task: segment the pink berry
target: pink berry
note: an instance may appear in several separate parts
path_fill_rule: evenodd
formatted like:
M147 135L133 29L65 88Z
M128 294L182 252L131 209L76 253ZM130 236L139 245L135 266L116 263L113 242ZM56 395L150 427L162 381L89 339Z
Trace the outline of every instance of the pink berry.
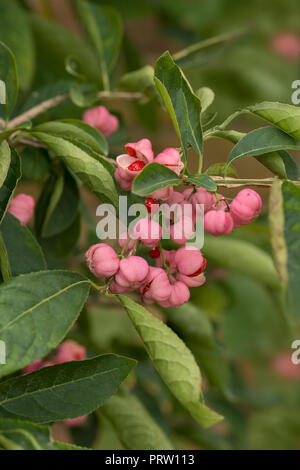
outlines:
M184 304L189 300L190 296L190 292L188 288L183 282L179 281L175 281L173 285L171 285L171 292L169 297L166 301L162 301L158 303L165 308L176 307L180 306Z
M299 365L293 364L291 360L291 353L282 353L277 355L273 361L271 365L272 370L277 376L289 381L295 381L300 380L300 369Z
M146 164L152 162L153 160L153 156L152 145L149 139L144 138L139 141L135 143L127 143L125 146L126 151L129 156L136 158L142 161Z
M233 230L234 226L233 219L229 213L221 210L211 210L205 214L204 219L204 227L207 232L215 236L218 236L228 234Z
M41 368L43 364L43 360L42 359L38 359L38 360L29 365L22 369L22 374L26 374L31 373L35 371L40 369Z
M23 226L27 225L30 220L32 219L34 211L35 202L32 196L24 194L19 194L12 200L8 209L8 212L18 219Z
M179 175L182 170L184 166L183 162L181 161L181 157L177 149L173 148L168 148L164 150L164 151L157 155L157 157L153 160L157 163L163 164L163 165L168 167L178 175Z
M125 253L127 253L135 247L136 241L135 239L132 239L128 242L129 236L131 238L127 230L119 235L118 242L119 245L122 250L126 244L128 244L127 245L125 251Z
M188 217L184 217L178 221L172 225L171 224L170 231L170 236L173 241L178 244L183 244L187 242L187 241L191 239L194 233L194 224L193 219L192 219Z
M190 288L193 287L198 287L202 285L206 282L206 279L204 274L200 272L199 274L187 276L178 272L176 276L176 280L179 281L183 282L186 286Z
M232 218L234 222L235 227L237 227L251 223L260 213L262 206L262 201L260 195L256 191L249 189L244 189L240 191L230 204L230 213Z
M214 194L207 191L203 188L197 188L197 192L193 193L190 199L193 205L196 206L196 204L200 205L203 204L204 206L204 211L205 213L209 211L213 206L216 202L216 198Z
M115 277L115 281L119 286L134 289L139 288L140 286L145 280L149 272L149 266L146 260L141 257L137 256L131 256L131 257L120 260L120 268L118 272Z
M204 259L199 249L188 245L187 245L178 249L175 256L175 261L178 271L183 274L187 276L197 274L203 267Z
M54 359L54 363L62 363L71 361L82 360L86 358L86 348L78 343L72 340L67 340L62 343L61 343L59 347L56 355Z
M156 191L150 195L148 195L157 200L163 200L163 201L167 200L172 196L173 192L173 187L167 187Z
M63 421L62 422L63 426L67 427L69 428L82 426L87 420L88 419L88 415L84 415L79 417L71 419L67 419Z
M87 251L86 254L86 262L88 267L93 274L97 277L102 277L109 278L115 274L118 271L120 262L118 257L116 253L113 248L106 244L102 243L91 246Z
M155 302L165 301L169 298L171 291L171 286L168 279L166 272L162 269L157 267L150 267L149 273L145 281L145 283L140 290L143 297L143 301L148 304Z
M134 228L134 232L135 238L140 240L144 245L151 247L157 245L160 240L162 236L162 228L159 223L153 220L146 218L141 218L137 223Z
M119 122L116 116L112 115L104 106L99 106L85 111L82 118L84 122L97 129L106 137L107 137L113 133L117 130L119 126Z
M275 53L284 58L291 61L295 61L299 58L300 52L300 41L299 36L290 32L279 34L273 38L271 45L272 48Z

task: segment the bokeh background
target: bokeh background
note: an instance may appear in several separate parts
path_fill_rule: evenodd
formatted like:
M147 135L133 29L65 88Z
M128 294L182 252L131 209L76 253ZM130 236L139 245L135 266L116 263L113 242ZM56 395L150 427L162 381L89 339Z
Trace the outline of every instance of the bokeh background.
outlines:
M290 334L276 292L268 284L209 260L208 281L204 287L194 290L191 305L163 315L166 320L188 343L203 370L205 393L210 404L225 416L225 421L210 431L204 431L187 416L172 398L150 365L124 313L116 306L93 299L81 318L80 326L72 333L74 338L88 344L91 350L116 352L138 358L140 362L131 387L162 427L171 435L179 448L214 449L300 449L300 367L291 364L291 338L297 338L297 330ZM123 73L135 70L146 64L154 65L157 58L166 50L175 53L197 42L228 34L232 38L224 42L217 41L180 64L195 90L206 85L215 91L215 100L211 108L211 125L222 122L227 116L238 109L264 100L291 103L292 82L300 78L300 5L298 0L112 0L99 2L117 8L124 21L124 38L115 76L115 85ZM92 80L95 74L94 57L86 42L72 0L0 0L0 39L9 45L17 57L22 95L16 113L29 109L34 102L36 90L51 89L53 94L60 94L70 78L65 69L65 58L72 53L80 57L86 73ZM155 152L179 144L168 115L153 103L129 103L115 100L104 104L121 119L121 128L110 139L111 157L121 153L124 143L146 137L152 140ZM117 449L122 447L111 425L102 415L92 415L87 424L67 435L65 430L56 425L56 432L62 438L101 449ZM264 212L258 222L235 231L230 237L249 242L271 254L267 215L267 191L262 191ZM93 242L97 200L83 189L86 221L82 228L80 243L74 256L65 259L64 266L79 265L88 240ZM224 141L212 140L205 144L205 167L226 160L232 145ZM267 177L272 175L254 159L249 158L237 163L236 168L240 178ZM39 117L37 122L62 117L81 117L83 110L69 103L60 106ZM21 7L27 12L31 32L24 32L16 14L14 28L8 28L7 15ZM233 125L236 130L246 131L258 125L256 119L245 116L235 121ZM23 180L19 190L38 196L42 183ZM28 48L28 54L20 55L18 45L21 40ZM194 321L198 324L193 336Z

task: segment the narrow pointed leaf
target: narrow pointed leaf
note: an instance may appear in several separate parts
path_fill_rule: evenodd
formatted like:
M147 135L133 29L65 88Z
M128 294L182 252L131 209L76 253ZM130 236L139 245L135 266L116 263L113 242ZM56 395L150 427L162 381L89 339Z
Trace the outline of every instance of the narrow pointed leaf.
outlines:
M6 364L0 366L0 377L7 375L28 365L47 354L61 342L72 325L77 318L86 300L90 286L89 281L78 274L70 271L58 271L54 270L21 275L5 283L0 286L0 339L6 343Z
M180 184L182 181L177 175L176 173L165 166L156 162L152 162L144 167L142 171L134 178L132 192L140 196L147 196L160 189Z
M146 349L156 368L161 377L181 404L188 409L192 416L204 427L209 427L223 419L222 417L204 405L200 387L201 381L200 371L191 352L179 337L167 326L162 322L150 314L145 308L123 295L117 295L128 314L132 322L143 341Z
M19 220L9 213L7 213L4 218L0 226L0 232L5 248L10 276L14 277L18 275L42 270L46 269L46 262L41 248L36 239L28 228L20 224Z
M108 399L101 409L106 417L113 425L121 441L126 449L131 450L169 450L174 448L167 437L157 424L137 397L133 395L119 393Z
M296 140L284 132L273 127L264 127L262 128L256 129L245 135L234 147L227 160L227 165L237 160L249 156L257 156L272 152L289 149L292 150L299 150L300 146Z
M286 285L287 277L287 249L284 234L284 214L282 193L281 189L282 183L277 179L275 179L270 190L269 201L269 220L270 236L274 260L279 277L284 286Z
M7 439L12 443L21 448L18 450L52 450L53 448L51 442L49 427L33 423L15 419L0 418L0 435ZM0 446L1 444L1 436L0 438Z
M299 288L300 278L300 188L292 183L284 182L282 186L282 190L284 210L285 225L284 226L284 233L287 250L288 289L288 293L290 308L292 314L295 321L300 322L300 312L299 308L300 298L300 292Z
M195 95L180 68L176 65L169 52L165 52L156 62L155 73L155 82L158 90L165 104L167 110L172 120L175 129L181 143L185 159L187 159L187 152L189 143L194 148L201 158L203 149L203 144L201 124L200 120L201 106L200 99Z
M105 138L97 129L90 126L84 122L79 120L73 119L66 119L60 120L47 122L39 125L34 128L35 131L42 132L53 134L64 137L69 137L77 139L88 146L94 151L102 155L108 155L108 146L107 142Z
M296 139L300 141L300 111L299 107L293 105L276 102L268 102L267 101L260 103L256 104L247 108L247 110L256 115L264 119L282 130Z
M195 174L197 175L192 175L187 178L187 182L188 181L199 187L203 188L209 191L213 192L217 190L217 186L215 182L212 178L206 174Z
M206 235L203 250L204 256L218 265L248 276L260 281L264 284L275 288L280 286L280 282L272 259L268 253L248 242L241 240L233 239L222 237L218 238Z
M0 189L3 184L7 176L8 170L10 166L11 158L11 152L8 144L6 141L2 141L0 145Z
M103 404L105 400L115 393L118 387L128 375L131 370L136 364L134 360L111 354L107 354L83 361L74 361L47 367L35 372L7 380L0 384L0 405L7 411L34 422L42 423L75 418L90 413Z
M105 203L108 199L116 207L118 207L118 199L117 190L112 176L108 168L108 162L100 161L100 156L92 155L89 152L89 148L73 139L54 135L43 132L35 132L31 134L50 147L57 155L61 157L67 166L99 197L105 200Z
M7 175L0 190L0 224L6 212L13 195L13 192L21 176L21 167L20 158L16 151L11 147L11 160Z

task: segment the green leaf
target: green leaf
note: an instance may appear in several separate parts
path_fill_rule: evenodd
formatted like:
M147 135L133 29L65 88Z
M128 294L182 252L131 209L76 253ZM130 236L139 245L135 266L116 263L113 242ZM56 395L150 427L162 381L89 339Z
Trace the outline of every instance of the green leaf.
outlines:
M105 89L109 89L109 75L116 62L118 56L121 43L122 33L122 24L121 19L117 11L111 8L83 0L77 0L76 4L79 15L89 36L90 39L96 50L100 63L102 74L103 85Z
M38 240L45 254L48 265L56 267L58 266L63 268L65 266L66 258L74 251L81 233L81 220L80 213L78 213L75 218L71 225L69 225L67 229L60 233L51 237L44 238L40 237Z
M123 295L117 296L127 312L131 320L143 341L146 349L158 372L161 377L181 404L188 409L192 416L204 427L208 427L213 425L220 421L222 417L204 405L200 387L201 379L200 371L191 352L182 341L172 330L159 320L150 314L145 308Z
M22 166L22 177L29 180L39 181L45 177L48 171L49 167L49 160L48 153L45 149L27 146L24 150L21 156Z
M295 181L299 181L299 170L297 165L295 161L289 153L283 150L278 152L282 159L285 167L286 174L288 179Z
M70 94L71 100L76 106L84 108L94 106L98 100L98 88L95 84L86 82L73 82L70 88Z
M267 101L248 107L247 110L256 115L264 119L282 130L293 137L298 140L300 139L300 111L299 107L293 105L276 102L268 102Z
M103 406L101 410L107 419L112 423L121 442L127 450L170 450L174 448L167 437L142 404L137 397L128 393L119 393L110 398Z
M201 113L204 113L213 102L215 97L215 93L210 88L206 87L202 87L197 90L196 94L199 98L201 103Z
M53 441L52 443L53 447L57 450L68 450L72 451L89 450L93 450L86 447L84 447L73 444L62 442L57 441Z
M282 184L278 179L275 179L270 190L269 201L269 219L270 237L272 248L274 261L278 274L280 280L285 287L287 278L287 250L284 235L284 219L283 200L281 188Z
M101 155L108 155L108 145L106 140L104 136L96 129L92 127L80 120L74 119L64 119L62 120L52 121L41 124L35 127L34 131L43 132L63 137L68 137L75 139L91 148L95 152Z
M52 450L52 446L50 440L50 432L49 427L24 421L13 419L0 418L0 445L9 442L8 445L15 446L21 450Z
M43 191L36 207L36 226L38 234L42 237L51 237L65 231L73 222L78 214L79 202L79 192L76 181L70 173L65 169L61 168L57 176L55 175L51 176L44 186Z
M97 154L90 154L88 147L74 139L54 135L43 132L35 132L31 134L50 147L57 155L61 157L67 166L99 197L114 204L115 207L118 207L118 196L116 186L107 166L107 162L100 161L100 155L96 160Z
M100 74L96 56L94 52L87 42L82 38L57 22L45 18L40 15L33 14L29 14L29 17L35 40L37 56L37 62L39 66L37 81L39 87L61 79L66 79L65 60L69 55L76 55L81 64L87 78L93 82L100 83L99 76Z
M218 265L233 271L250 276L268 286L278 288L280 284L274 265L272 258L263 250L247 242L241 240L223 237L217 238L206 234L203 250L204 256Z
M145 97L144 102L148 99L154 99L160 103L160 98L154 83L154 69L151 65L146 65L137 70L128 73L122 76L118 84L118 89L134 93L138 92L142 93Z
M238 177L237 172L234 166L232 165L231 164L228 168L226 164L227 163L216 163L212 165L206 170L206 174L210 175L211 176L220 176L225 177L225 173L227 177L236 178Z
M188 82L180 69L173 60L169 52L165 52L156 62L155 73L155 83L160 94L165 104L167 110L171 118L177 134L180 140L185 159L187 158L188 143L196 150L200 157L202 156L203 146L202 133L200 120L201 106L200 100L193 92Z
M44 256L40 246L35 238L27 227L21 225L19 221L14 216L7 212L0 226L0 233L5 247L10 275L14 277L18 275L42 270L46 269L46 264Z
M271 127L264 127L262 128L256 129L245 135L235 146L231 152L227 160L227 165L241 158L249 156L258 156L286 149L296 150L300 149L299 144L291 137L281 130ZM274 158L276 166L273 168L281 178L286 178L286 172L281 157L273 153L270 157L272 162ZM271 161L269 161L267 166L270 168ZM275 159L279 159L279 164ZM268 158L267 154L264 158Z
M6 364L0 367L0 376L7 375L28 365L47 354L60 343L78 316L86 300L90 285L89 281L78 274L67 271L57 271L53 270L21 275L5 283L0 286L0 339L6 343Z
M258 161L275 174L283 178L287 178L293 180L299 180L299 171L296 163L289 153L284 150L280 150L277 152L272 152L264 154L257 156L253 155L256 159ZM209 138L215 137L224 139L236 144L242 140L247 134L231 130L220 131L217 130L208 135ZM230 176L229 171L229 167L227 167L227 175Z
M20 158L16 151L11 147L11 160L7 175L0 190L0 224L6 212L10 202L13 195L13 192L21 176L21 165Z
M209 63L221 52L225 45L231 41L240 37L245 31L240 30L215 36L201 41L191 45L184 49L174 54L174 59L179 66L183 68L190 69L206 66ZM203 13L202 9L200 13Z
M11 51L4 43L0 41L0 80L4 81L6 90L6 94L4 108L4 110L0 104L0 116L4 117L8 119L12 112L15 106L17 100L18 94L18 77L15 58Z
M0 405L6 410L23 418L29 419L34 422L42 423L75 418L90 413L103 404L105 400L115 393L118 387L136 364L134 360L111 354L107 354L83 361L74 361L47 367L32 373L10 379L0 384Z
M212 178L206 174L197 174L193 175L190 175L187 179L187 181L197 186L197 187L201 187L209 191L215 192L217 190L217 186L215 182Z
M28 20L27 14L17 0L11 0L8 2L0 2L0 41L3 41L11 50L15 56L18 73L20 81L20 89L24 92L30 88L35 70L35 55L34 44L31 29Z
M291 340L287 323L278 306L277 299L262 285L256 281L240 275L234 274L226 281L226 285L229 291L230 296L230 300L221 318L221 322L222 340L225 346L226 351L236 360L247 359L252 359L273 358L275 353L290 347Z
M300 320L299 310L300 294L299 288L300 276L300 189L292 183L284 182L282 186L283 203L285 223L284 228L284 233L287 251L288 288L288 294L291 312L296 322Z
M213 331L213 327L205 314L196 306L190 302L182 307L167 309L163 310L167 318L168 322L183 339L194 355L199 365L209 380L211 384L217 386L225 396L229 396L229 367L223 352L216 342Z
M140 196L146 196L151 194L157 190L176 185L180 184L182 181L177 175L176 173L165 166L156 162L152 162L144 167L143 169L134 179L132 191L136 194Z
M11 152L8 144L6 141L2 141L0 145L0 188L1 188L7 176L11 161Z

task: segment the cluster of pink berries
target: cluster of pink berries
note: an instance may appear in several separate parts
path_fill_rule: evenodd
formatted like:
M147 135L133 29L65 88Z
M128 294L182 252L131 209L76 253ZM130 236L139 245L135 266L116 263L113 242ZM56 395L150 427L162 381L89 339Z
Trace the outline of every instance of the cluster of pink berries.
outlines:
M118 294L128 292L137 291L141 296L144 303L149 304L156 302L160 305L166 308L179 306L187 302L190 297L189 287L194 287L202 285L205 281L204 271L206 266L206 260L202 255L200 250L191 246L184 246L176 250L160 250L157 246L149 252L150 256L156 260L156 267L149 266L148 262L140 256L130 255L126 258L120 258L111 246L101 243L90 247L86 254L86 259L87 265L91 272L97 277L103 277L110 282L109 288L111 293ZM123 244L124 239L120 239L120 245ZM126 248L130 247L131 239ZM136 244L136 239L132 241Z
M241 190L229 205L222 195L209 192L203 188L189 188L182 192L175 191L173 187L167 187L148 195L144 202L149 216L141 218L136 224L131 232L123 232L119 238L119 245L122 250L119 256L110 245L102 243L91 246L86 253L87 266L96 277L104 277L108 283L111 292L115 294L136 291L140 293L144 303L149 304L156 302L165 308L180 306L189 300L190 295L189 288L202 285L205 281L204 271L206 267L206 261L199 249L191 245L185 245L195 234L195 226L201 213L196 209L200 206L204 211L204 229L214 236L229 234L234 228L250 223L259 215L262 205L261 197L254 191L250 189ZM151 142L147 139L143 139L138 142L125 144L126 153L117 157L115 177L125 191L130 191L135 177L149 163L153 161L166 166L179 175L184 167L179 152L174 148L167 148L154 159ZM168 235L177 245L183 245L179 249L168 251L158 246L163 235L163 228L153 216L159 211L168 218ZM149 256L155 260L156 267L149 266L145 259L135 255L137 241L150 248Z
M22 370L22 374L28 374L46 367L52 366L56 364L59 364L72 361L83 360L86 358L86 351L85 347L72 340L67 340L60 344L54 357L50 360L46 360L40 359L36 361ZM77 418L71 419L67 419L62 422L66 427L75 427L80 426L86 422L88 415L84 415Z

